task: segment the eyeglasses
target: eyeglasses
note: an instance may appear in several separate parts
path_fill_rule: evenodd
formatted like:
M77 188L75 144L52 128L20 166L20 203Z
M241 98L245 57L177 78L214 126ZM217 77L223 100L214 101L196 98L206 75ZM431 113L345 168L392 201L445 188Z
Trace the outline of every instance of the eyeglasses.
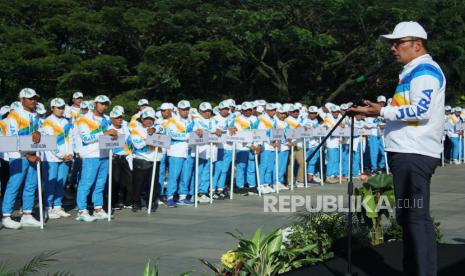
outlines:
M411 42L418 41L418 39L409 39L407 40L397 40L393 41L391 45L396 48L397 48L402 44L407 42Z

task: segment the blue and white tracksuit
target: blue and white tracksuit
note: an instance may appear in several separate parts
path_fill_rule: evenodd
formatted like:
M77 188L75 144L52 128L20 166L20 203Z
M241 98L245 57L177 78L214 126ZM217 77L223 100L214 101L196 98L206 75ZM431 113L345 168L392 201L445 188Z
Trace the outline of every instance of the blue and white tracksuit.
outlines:
M70 162L64 162L63 158L67 155L73 156L73 136L72 134L73 126L69 120L63 117L59 118L52 114L44 122L39 130L42 135L50 135L56 137L57 145L57 149L54 151L48 151L44 153L44 161L42 164L43 172L45 200L44 205L46 207L61 207L68 174L70 167Z
M285 174L286 174L289 156L289 148L286 137L285 137L280 141L280 145L278 155L278 180L280 183L284 183L285 179L284 178ZM287 131L290 127L286 120L280 120L276 115L275 119L276 117L275 125L277 129L284 129L285 133L285 135ZM276 177L275 166L273 166L273 179L272 185L273 187L276 182Z
M232 143L227 142L217 144L218 149L217 156L217 160L215 163L213 182L213 190L217 190L222 191L225 186L228 173L230 170L232 159ZM212 118L215 122L216 128L221 130L224 136L228 131L229 124L233 122L236 115L232 114L224 117L220 114Z
M369 149L370 159L371 170L376 171L385 167L384 152L384 146L382 142L382 138L379 132L379 127L382 123L381 118L369 117L365 119L366 125L368 129L368 134L367 136Z
M320 152L318 150L313 157L312 158L312 159L307 162L307 174L314 175L316 174L318 161L320 156ZM307 149L306 158L309 158L310 156L316 149L319 144L319 140L315 137L312 137L307 139ZM315 128L320 126L318 119L312 119L308 118L303 120L303 125L308 128Z
M189 136L189 133L193 131L194 124L192 120L188 118L182 118L179 116L173 116L166 121L165 128L166 134L170 135L171 139L170 147L167 151L167 155L169 159L169 170L167 192L168 199L172 199L176 191L179 195L181 200L190 193L190 178L186 180L186 170L190 170L192 175L192 165L186 166L186 163L188 159L188 145L187 141ZM185 173L183 175L183 168ZM178 182L179 184L179 190L178 187Z
M250 149L251 144L245 143L236 143L236 186L239 188L243 188L247 182L250 187L256 187L255 162L255 156ZM257 129L259 123L258 118L254 116L246 117L243 115L238 115L232 123L239 131L246 131L250 130Z
M339 175L339 164L340 160L339 151L339 145L341 140L340 137L333 135L327 139L326 143L327 151L327 160L326 177L335 177ZM326 116L322 124L326 126L330 129L333 128L339 119L340 119L341 115L339 114L337 118L334 118L331 114Z
M447 135L449 138L451 142L451 151L450 155L452 161L458 161L459 159L459 148L463 150L463 141L459 135L458 126L462 123L462 119L454 114L453 114L451 115L450 115L446 124ZM463 153L461 156L462 156L463 159Z
M273 180L274 176L273 176L275 169L275 148L268 142L264 142L264 147L260 153L259 175L261 181L261 185L273 185ZM276 128L276 119L270 117L266 112L264 114L258 117L259 122L258 129L267 130L267 136L269 137L271 128Z
M26 158L24 153L16 152L8 152L10 169L10 176L5 190L2 208L3 216L10 216L12 213L17 194L24 181L25 181L22 198L22 208L24 213L32 212L34 205L34 197L37 186L37 174L36 165L29 162ZM7 118L8 128L7 126L6 136L19 136L30 135L39 129L39 119L36 113L27 111L22 107L20 107L10 112Z
M109 165L108 152L107 150L100 150L98 140L99 136L103 135L103 132L107 131L111 125L110 118L105 115L95 115L92 110L81 116L77 121L79 132L82 142L82 146L79 151L80 156L82 159L82 176L79 183L77 193L77 206L79 211L83 211L87 209L87 197L93 188L92 200L95 210L103 207L103 192L107 182Z
M209 190L210 186L210 159L212 159L214 170L214 165L216 161L217 155L217 145L212 145L211 149L209 143L204 145L198 145L199 160L198 175L199 182L198 192L201 194L207 194ZM215 135L216 128L216 124L215 120L211 119L206 119L200 116L194 120L194 131L200 129L205 132L209 133L211 135ZM212 151L209 150L212 149Z

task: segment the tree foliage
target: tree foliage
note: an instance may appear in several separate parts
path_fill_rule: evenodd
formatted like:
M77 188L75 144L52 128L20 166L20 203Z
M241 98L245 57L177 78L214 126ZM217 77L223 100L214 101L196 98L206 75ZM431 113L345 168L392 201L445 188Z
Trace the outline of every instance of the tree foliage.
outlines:
M465 87L465 2L457 0L382 1L368 0L306 0L284 1L260 0L225 1L177 0L92 0L0 0L0 83L1 103L6 104L15 99L20 88L33 87L47 100L57 95L68 99L73 91L79 90L90 96L105 94L126 104L143 97L159 101L174 101L183 98L216 101L229 97L241 100L260 98L272 101L301 101L311 104L320 104L326 100L340 102L360 96L371 98L379 94L390 96L396 84L400 66L393 63L389 64L378 77L361 86L351 86L354 79L369 66L389 53L389 48L378 41L378 35L391 32L396 23L403 20L415 20L421 22L430 35L429 49L446 74L448 82L447 98L449 102L459 101Z

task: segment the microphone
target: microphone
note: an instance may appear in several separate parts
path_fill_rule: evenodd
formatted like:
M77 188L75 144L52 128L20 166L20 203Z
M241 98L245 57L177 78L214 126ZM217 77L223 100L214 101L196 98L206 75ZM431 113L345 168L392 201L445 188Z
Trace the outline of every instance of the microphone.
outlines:
M361 83L365 82L368 78L374 75L379 72L382 68L391 62L392 62L392 57L390 56L386 56L381 60L379 61L374 65L368 68L365 72L365 73L356 78L356 83Z

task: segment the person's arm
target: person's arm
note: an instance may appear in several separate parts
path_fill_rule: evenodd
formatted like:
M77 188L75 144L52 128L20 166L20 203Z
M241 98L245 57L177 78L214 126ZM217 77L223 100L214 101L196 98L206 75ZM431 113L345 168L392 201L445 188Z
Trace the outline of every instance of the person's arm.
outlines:
M426 74L414 78L410 84L410 96L409 100L410 104L401 106L387 106L382 108L380 112L382 117L389 121L425 121L429 119L433 111L430 107L431 103L435 101L435 99L438 95L442 82L442 76L434 76Z

